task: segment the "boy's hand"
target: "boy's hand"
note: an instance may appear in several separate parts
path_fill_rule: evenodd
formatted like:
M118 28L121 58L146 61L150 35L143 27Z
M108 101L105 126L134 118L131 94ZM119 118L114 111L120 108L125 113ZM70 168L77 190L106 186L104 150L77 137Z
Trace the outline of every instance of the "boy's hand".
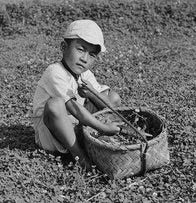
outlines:
M115 134L120 132L120 130L119 123L118 123L112 122L114 123L110 123L109 122L108 127L109 128L107 132L109 134Z
M78 84L78 93L81 97L88 98L89 98L92 93L88 90L88 88L93 89L94 91L94 89L90 82L85 80L83 80L81 81L85 84Z

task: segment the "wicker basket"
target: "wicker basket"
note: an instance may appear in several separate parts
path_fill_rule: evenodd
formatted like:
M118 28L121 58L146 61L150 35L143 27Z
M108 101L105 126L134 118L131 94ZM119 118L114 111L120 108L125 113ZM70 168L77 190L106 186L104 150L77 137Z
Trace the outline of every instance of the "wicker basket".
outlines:
M169 154L166 129L162 118L154 113L153 111L141 108L139 114L146 117L149 125L155 129L156 133L153 139L147 141L147 144L142 142L138 144L122 145L117 146L103 141L96 138L96 132L98 135L98 132L88 126L83 126L84 144L89 157L96 165L100 171L107 174L111 179L122 178L134 175L142 174L150 170L160 168L160 167L169 163ZM105 109L94 114L97 119L103 120L106 115L108 117L113 121L117 119L113 112L109 109ZM114 109L123 115L127 115L133 112L135 109L127 107L120 108Z

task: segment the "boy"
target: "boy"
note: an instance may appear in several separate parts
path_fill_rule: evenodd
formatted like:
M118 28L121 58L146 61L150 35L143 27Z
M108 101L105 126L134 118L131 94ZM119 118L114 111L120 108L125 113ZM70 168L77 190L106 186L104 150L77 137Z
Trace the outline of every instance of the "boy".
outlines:
M64 40L61 44L62 56L62 61L49 65L43 74L38 84L34 97L33 106L34 118L35 140L38 145L44 149L50 151L57 151L61 153L66 153L68 149L74 158L78 155L80 164L88 168L90 167L88 160L83 151L74 132L74 128L79 122L86 125L109 134L117 133L120 129L115 123L108 124L104 124L96 119L91 113L93 113L104 108L104 104L86 88L82 84L83 82L92 89L107 102L112 106L119 106L121 101L118 94L110 90L108 86L99 84L90 70L92 67L99 53L105 51L104 41L102 32L99 26L94 21L88 20L78 20L71 23L68 27L65 33Z

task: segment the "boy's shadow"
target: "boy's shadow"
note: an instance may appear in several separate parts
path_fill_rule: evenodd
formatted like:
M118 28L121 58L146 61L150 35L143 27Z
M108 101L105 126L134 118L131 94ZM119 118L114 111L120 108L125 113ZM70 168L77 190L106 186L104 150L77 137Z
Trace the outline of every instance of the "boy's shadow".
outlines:
M5 126L0 126L0 150L3 149L7 148L11 150L14 149L18 149L22 151L33 151L38 150L39 152L40 147L36 145L35 140L35 135L34 130L32 126L28 126L20 124L19 125ZM65 154L57 153L52 153L48 152L46 153L51 154L55 156L61 156L63 163L66 165L70 163L70 161L73 161L73 159L70 153Z
M5 126L0 126L0 149L9 148L9 149L13 149L28 150L33 151L36 149L38 149L38 147L35 143L34 138L34 130L32 126L26 126L21 124L18 125Z

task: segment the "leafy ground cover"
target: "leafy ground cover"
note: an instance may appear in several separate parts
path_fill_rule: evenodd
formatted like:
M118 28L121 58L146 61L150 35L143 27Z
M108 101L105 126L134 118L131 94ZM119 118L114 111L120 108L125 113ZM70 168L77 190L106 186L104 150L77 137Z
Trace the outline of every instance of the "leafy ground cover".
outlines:
M60 1L56 3L39 1L12 2L8 3L1 1L0 18L0 93L0 179L0 202L134 202L196 202L196 68L196 1L181 0L145 1L104 1L100 0L94 1ZM107 52L102 56L93 69L100 82L106 82L122 96L124 106L148 107L165 118L167 124L169 145L171 160L170 164L160 169L148 173L139 177L132 177L122 180L111 180L95 168L91 173L84 173L80 168L77 162L73 162L70 156L63 157L46 153L34 144L34 134L31 117L32 109L32 100L36 85L43 71L49 63L61 59L59 44L62 38L64 29L69 22L80 18L90 18L96 21L103 29L105 37Z

